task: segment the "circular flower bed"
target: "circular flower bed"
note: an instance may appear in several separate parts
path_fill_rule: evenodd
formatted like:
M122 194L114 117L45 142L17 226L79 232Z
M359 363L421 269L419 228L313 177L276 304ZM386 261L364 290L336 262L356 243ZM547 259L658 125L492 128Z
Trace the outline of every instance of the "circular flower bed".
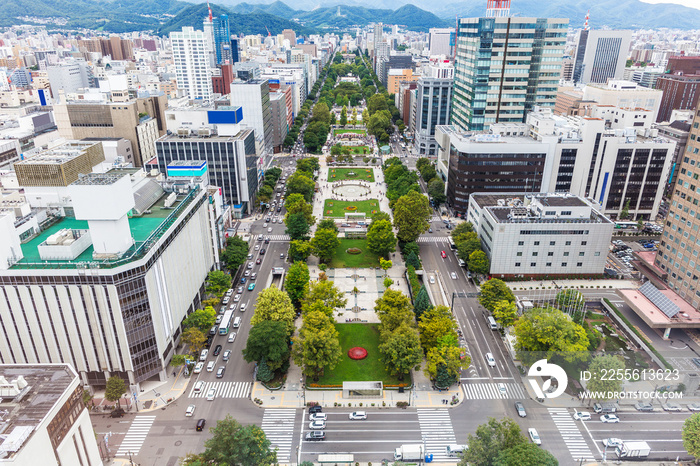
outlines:
M344 209L349 211L353 211L357 210L357 206L348 206Z
M366 349L365 349L361 347L353 347L355 348L351 348L348 352L348 355L351 359L356 360L360 360L366 358L368 354Z
M358 248L348 248L346 251L348 254L357 255L362 253L362 250Z
M353 177L357 175L355 172L347 172L346 175L348 177Z

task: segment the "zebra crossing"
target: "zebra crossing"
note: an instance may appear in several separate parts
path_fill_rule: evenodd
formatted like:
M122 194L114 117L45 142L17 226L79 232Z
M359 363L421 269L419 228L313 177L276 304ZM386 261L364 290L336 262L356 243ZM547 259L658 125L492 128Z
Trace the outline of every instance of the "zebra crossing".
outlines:
M435 215L433 215L429 221L432 222L440 222L442 221L442 217Z
M288 235L268 235L265 237L270 239L270 241L290 241L290 236Z
M417 412L421 434L427 454L433 454L433 461L446 462L446 461L457 462L460 458L450 457L447 456L446 446L457 444L448 408L442 408L440 409L418 409Z
M580 431L576 422L566 408L547 408L553 421L563 438L564 442L575 461L588 460L593 460L594 456Z
M505 383L506 390L505 393L501 393L497 383L466 383L462 382L462 389L466 399L525 399L530 398L525 395L522 386L516 383Z
M416 240L417 243L446 242L448 241L448 237L444 236L435 236L431 235L429 236L419 236Z
M155 415L138 415L133 420L115 456L123 456L136 455L140 450L156 417Z
M267 438L271 443L271 450L277 449L277 459L280 464L290 463L293 438L296 416L296 409L275 409L271 408L264 411L261 427Z
M188 396L190 398L205 398L208 390L212 388L216 388L216 398L247 398L252 387L252 382L205 382L203 388L197 393L194 392L194 385L192 388Z

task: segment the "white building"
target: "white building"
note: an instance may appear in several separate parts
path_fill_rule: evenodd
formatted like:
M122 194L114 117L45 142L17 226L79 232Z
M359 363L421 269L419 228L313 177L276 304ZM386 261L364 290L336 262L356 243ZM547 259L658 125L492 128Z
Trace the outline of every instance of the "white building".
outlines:
M428 40L429 56L443 55L449 57L453 57L454 48L453 41L455 33L455 28L430 28Z
M47 73L51 89L52 97L57 98L61 89L67 94L76 92L82 88L91 87L92 73L88 64L82 61L69 61L53 66L47 67Z
M52 466L67 465L84 465L99 466L103 464L89 414L83 402L83 385L74 369L68 364L31 364L23 365L0 365L0 389L3 395L0 404L4 432L0 446L2 464L19 466L32 465ZM21 348L14 348L18 353Z
M661 105L661 101L663 93L661 90L645 88L634 82L619 80L612 80L605 84L589 84L585 86L582 100L596 101L599 105L611 105L622 108L643 108L653 112L653 120L655 122Z
M177 85L179 89L186 90L189 99L200 99L206 101L210 100L213 91L211 78L209 70L210 51L209 46L209 38L205 32L195 30L191 27L183 27L181 32L171 32L170 36L176 73Z
M469 199L468 221L472 222L490 262L490 275L498 277L577 275L584 276L603 274L614 224L590 202L580 197L566 194L472 193Z
M623 74L630 46L632 31L624 30L593 30L583 29L578 32L576 43L573 74L573 81L577 83L600 83L605 84L610 79L623 79Z

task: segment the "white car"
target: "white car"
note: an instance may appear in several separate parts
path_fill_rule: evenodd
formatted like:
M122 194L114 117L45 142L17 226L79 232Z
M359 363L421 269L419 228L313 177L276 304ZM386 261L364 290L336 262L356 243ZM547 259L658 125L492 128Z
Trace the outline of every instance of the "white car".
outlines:
M233 343L235 340L236 336L236 332L233 332L228 335L228 343Z
M622 440L618 438L607 438L602 440L603 445L608 447L610 448L614 448L623 444Z
M234 302L239 302L241 297L241 296L242 295L238 294L234 296Z
M691 403L687 405L689 411L694 412L700 411L700 403Z
M216 397L216 388L210 388L207 393L206 397L207 401L213 401Z
M528 434L534 444L539 445L542 443L540 438L535 428L528 428Z
M249 277L251 273L249 270L246 270L244 273L244 277Z
M320 421L314 421L310 422L309 427L310 430L321 430L326 428L326 421L322 421L318 420Z
M186 412L185 415L186 417L190 417L194 414L196 407L193 403L186 408Z
M455 280L457 279L457 274L455 272L451 272L451 274L450 274L452 279Z
M204 362L198 362L193 370L194 374L200 374L204 367Z
M588 412L583 411L581 412L575 412L573 416L574 420L583 420L583 421L592 419L591 418L591 414Z
M213 372L215 365L215 361L209 361L207 365L207 371L209 372Z
M363 411L358 411L349 414L349 419L352 420L366 420L367 418L367 413Z
M309 420L312 421L326 421L327 419L327 414L325 413L313 413L309 415Z
M269 226L267 230L269 234L270 233L272 232L272 228L270 227Z
M254 251L259 251L260 249L260 245L256 244L254 249L256 250Z
M265 223L263 224L263 228L265 228L269 226L267 225L269 224Z
M435 278L434 276L430 276L429 282L431 283L429 284L435 284L436 280L435 282Z
M600 415L600 420L604 423L619 423L620 421L618 417L616 415L612 414L606 414L601 416Z
M504 383L499 383L497 384L499 392L499 393L504 396L506 395L506 387Z
M674 402L668 402L663 404L662 403L662 407L665 411L678 412L682 410L682 407L678 404Z

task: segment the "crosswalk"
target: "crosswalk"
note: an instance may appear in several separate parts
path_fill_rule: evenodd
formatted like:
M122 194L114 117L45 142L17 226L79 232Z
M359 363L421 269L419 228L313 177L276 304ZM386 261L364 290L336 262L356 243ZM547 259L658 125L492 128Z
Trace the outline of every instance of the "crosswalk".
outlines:
M134 419L121 444L115 456L127 456L136 455L140 450L156 417L155 415L137 415Z
M443 408L439 409L418 409L417 411L421 434L426 451L426 454L433 454L433 461L442 462L448 461L453 462L457 462L458 458L447 456L446 446L457 444L457 443L448 409Z
M448 237L444 236L435 236L431 235L429 236L419 236L416 240L417 243L446 242L448 241Z
M277 459L280 464L290 463L296 415L296 409L265 409L263 416L261 427L267 438L271 443L271 449L277 449Z
M430 220L430 222L440 222L442 221L442 217L435 215L433 215Z
M267 235L269 236L265 236L271 240L269 241L290 241L290 236L288 235Z
M466 383L462 382L462 388L466 399L525 399L527 398L521 385L514 383L504 383L505 387L505 394L500 391L497 383Z
M244 398L248 397L252 386L252 382L205 382L204 386L199 393L194 393L194 385L192 388L188 396L190 398L205 398L207 393L211 388L216 388L216 398Z
M578 427L577 422L573 418L566 408L548 408L549 413L553 420L555 425L559 431L570 453L575 461L588 460L594 459L593 455Z

